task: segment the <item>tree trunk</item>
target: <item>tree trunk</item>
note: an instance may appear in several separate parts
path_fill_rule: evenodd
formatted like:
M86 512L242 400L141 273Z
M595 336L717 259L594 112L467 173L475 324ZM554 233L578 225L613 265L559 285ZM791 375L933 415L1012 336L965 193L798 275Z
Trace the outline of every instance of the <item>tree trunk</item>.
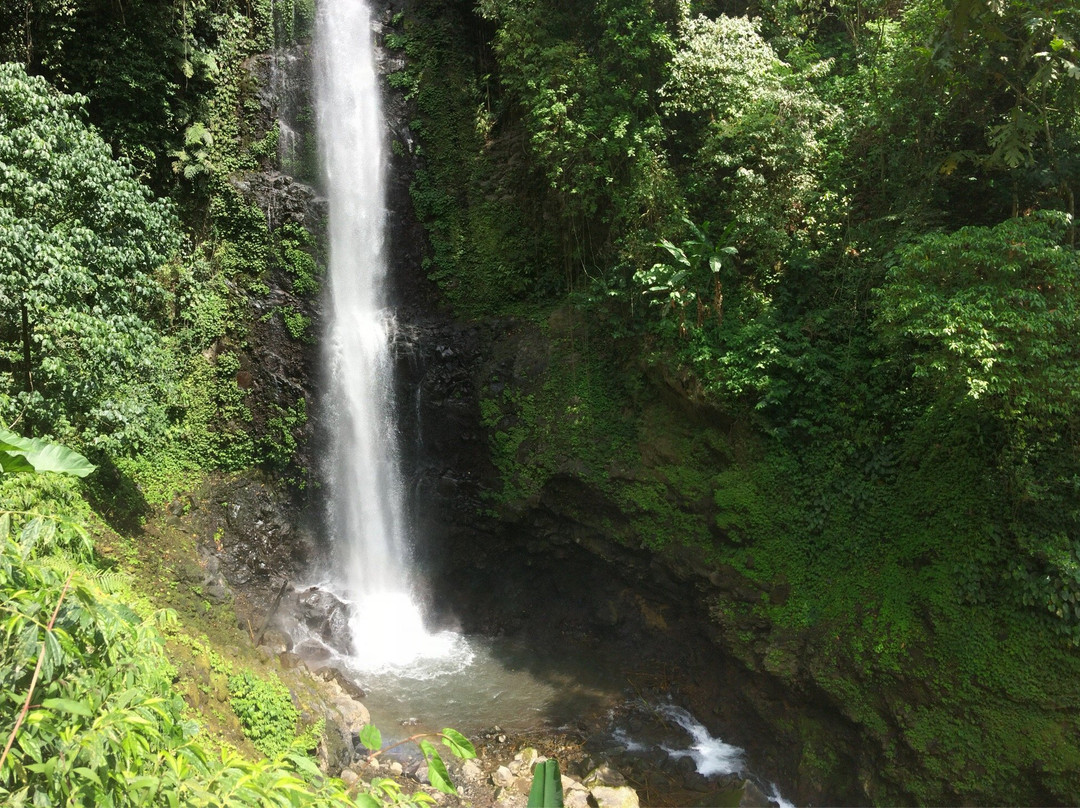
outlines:
M32 379L31 352L30 331L28 312L25 301L20 303L22 332L24 372L25 376L25 390L29 393L33 390Z

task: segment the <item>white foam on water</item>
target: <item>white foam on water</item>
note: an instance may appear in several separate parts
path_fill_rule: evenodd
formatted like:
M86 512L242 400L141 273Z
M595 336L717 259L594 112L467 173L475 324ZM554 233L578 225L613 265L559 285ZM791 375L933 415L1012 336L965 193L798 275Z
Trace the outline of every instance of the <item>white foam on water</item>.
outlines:
M674 757L691 757L695 762L699 773L706 777L711 777L737 773L743 770L744 762L744 750L715 737L686 710L674 705L664 705L659 708L661 713L676 722L690 735L692 742L687 749L674 749L664 746L664 750Z
M431 632L425 628L420 610L407 594L400 592L381 592L361 596L352 601L352 616L350 623L355 650L349 661L351 667L365 672L392 673L402 678L423 680L454 674L468 667L476 656L466 639L459 634L451 631Z
M648 746L631 738L627 731L621 727L616 727L612 732L613 739L628 752L645 751L649 749Z
M778 787L775 783L770 783L770 789L769 796L770 800L775 801L780 808L796 808L795 804L784 798L781 794Z
M714 736L687 710L672 704L664 704L655 708L657 712L683 729L689 737L688 745L661 744L657 747L651 747L636 740L622 727L615 727L612 731L612 739L628 752L646 751L651 748L658 748L674 759L690 758L694 761L697 773L705 777L718 777L734 774L753 779L760 784L746 769L745 751ZM793 804L782 796L776 784L770 783L768 797L781 808L796 808Z

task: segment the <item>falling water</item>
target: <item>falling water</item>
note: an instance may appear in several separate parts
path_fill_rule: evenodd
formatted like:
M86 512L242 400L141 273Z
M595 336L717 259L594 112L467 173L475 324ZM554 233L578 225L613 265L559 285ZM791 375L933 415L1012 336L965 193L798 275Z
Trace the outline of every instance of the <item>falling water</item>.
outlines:
M385 294L387 267L385 250L384 139L369 8L364 0L323 0L317 24L318 70L316 85L320 145L329 203L329 324L324 359L328 373L333 440L330 474L331 526L339 552L338 585L351 605L350 625L357 666L369 669L409 664L421 658L446 654L453 638L428 635L411 591L407 538L394 418L391 345L395 322Z

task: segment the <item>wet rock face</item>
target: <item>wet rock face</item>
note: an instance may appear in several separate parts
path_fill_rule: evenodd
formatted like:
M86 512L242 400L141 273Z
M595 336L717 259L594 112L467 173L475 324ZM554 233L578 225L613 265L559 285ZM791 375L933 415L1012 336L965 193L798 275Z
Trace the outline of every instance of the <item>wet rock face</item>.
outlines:
M495 484L495 470L490 461L485 434L481 426L479 400L475 392L474 376L484 353L486 331L482 326L456 324L451 321L432 317L412 324L407 344L401 339L396 346L397 364L397 401L400 418L400 446L408 512L413 520L414 554L419 568L430 571L442 564L448 547L477 542L477 537L493 530L493 520L481 518L484 493Z
M326 590L316 587L312 587L305 590L293 593L282 601L280 611L301 623L326 646L344 655L350 655L355 652L351 639L350 621L352 616L350 606Z
M221 556L229 577L238 585L248 584L255 578L270 580L290 577L313 560L317 550L312 529L300 518L300 514L280 489L263 481L242 478L226 485L216 491L224 515L225 527L218 540L222 549Z
M198 568L191 573L199 575L208 599L224 602L235 592L240 619L250 623L254 632L273 628L268 621L283 583L294 580L326 554L318 539L318 521L312 511L298 506L283 486L254 471L238 477L210 476L186 503L177 501L179 515L169 515L168 520L197 538ZM289 637L274 637L271 641L287 646L292 643Z

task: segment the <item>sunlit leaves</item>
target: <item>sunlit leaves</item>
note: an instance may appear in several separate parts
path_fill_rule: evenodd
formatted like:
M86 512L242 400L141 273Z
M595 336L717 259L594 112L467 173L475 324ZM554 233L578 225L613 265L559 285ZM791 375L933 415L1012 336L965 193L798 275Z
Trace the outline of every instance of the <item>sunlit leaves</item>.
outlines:
M447 746L454 755L462 759L472 759L476 757L475 747L466 737L459 732L451 728L444 728L441 733L442 737L442 743Z
M69 434L80 428L86 441L117 451L129 448L143 439L150 423L163 417L155 383L168 368L151 320L160 311L165 296L154 274L178 244L175 226L167 205L152 200L127 166L114 160L109 146L80 118L80 99L59 94L39 78L29 78L17 64L0 66L0 305L6 325L0 328L0 347L21 372L0 374L0 396L11 409L30 406L30 417L49 430ZM28 369L22 359L28 350L32 364ZM27 389L26 373L31 373L33 392Z
M1080 353L1073 338L1080 326L1080 260L1072 249L1060 245L1046 219L1028 218L1008 221L991 228L966 227L952 234L926 236L900 251L879 296L880 323L887 338L910 340L915 371L939 388L960 385L964 393L974 399L986 398L988 408L1004 417L1055 421L1073 414L1080 405Z
M183 702L171 689L172 672L161 652L160 639L151 625L96 587L90 569L77 566L63 577L38 560L24 558L11 536L0 535L0 690L0 731L5 741L26 698L33 670L40 655L42 664L31 706L0 772L0 803L14 805L237 806L319 806L345 808L353 804L340 781L324 779L311 759L292 749L276 759L252 762L227 749L214 756L192 740L192 728L182 715ZM66 579L72 584L58 609ZM51 629L47 624L54 611L57 619Z
M661 106L686 166L685 186L691 206L721 212L733 220L740 249L746 254L757 253L759 263L772 266L790 246L792 234L812 242L829 236L830 203L821 180L827 135L841 122L840 109L819 99L810 80L829 69L827 61L800 75L778 58L752 20L722 15L714 19L702 16L683 20L668 82L662 87Z
M230 704L243 725L245 734L262 753L271 756L286 752L294 741L299 712L293 704L290 692L276 677L261 679L245 671L229 677Z
M51 472L83 477L91 473L96 467L81 455L61 445L39 439L28 439L0 427L0 470L7 472L17 471L26 472Z

